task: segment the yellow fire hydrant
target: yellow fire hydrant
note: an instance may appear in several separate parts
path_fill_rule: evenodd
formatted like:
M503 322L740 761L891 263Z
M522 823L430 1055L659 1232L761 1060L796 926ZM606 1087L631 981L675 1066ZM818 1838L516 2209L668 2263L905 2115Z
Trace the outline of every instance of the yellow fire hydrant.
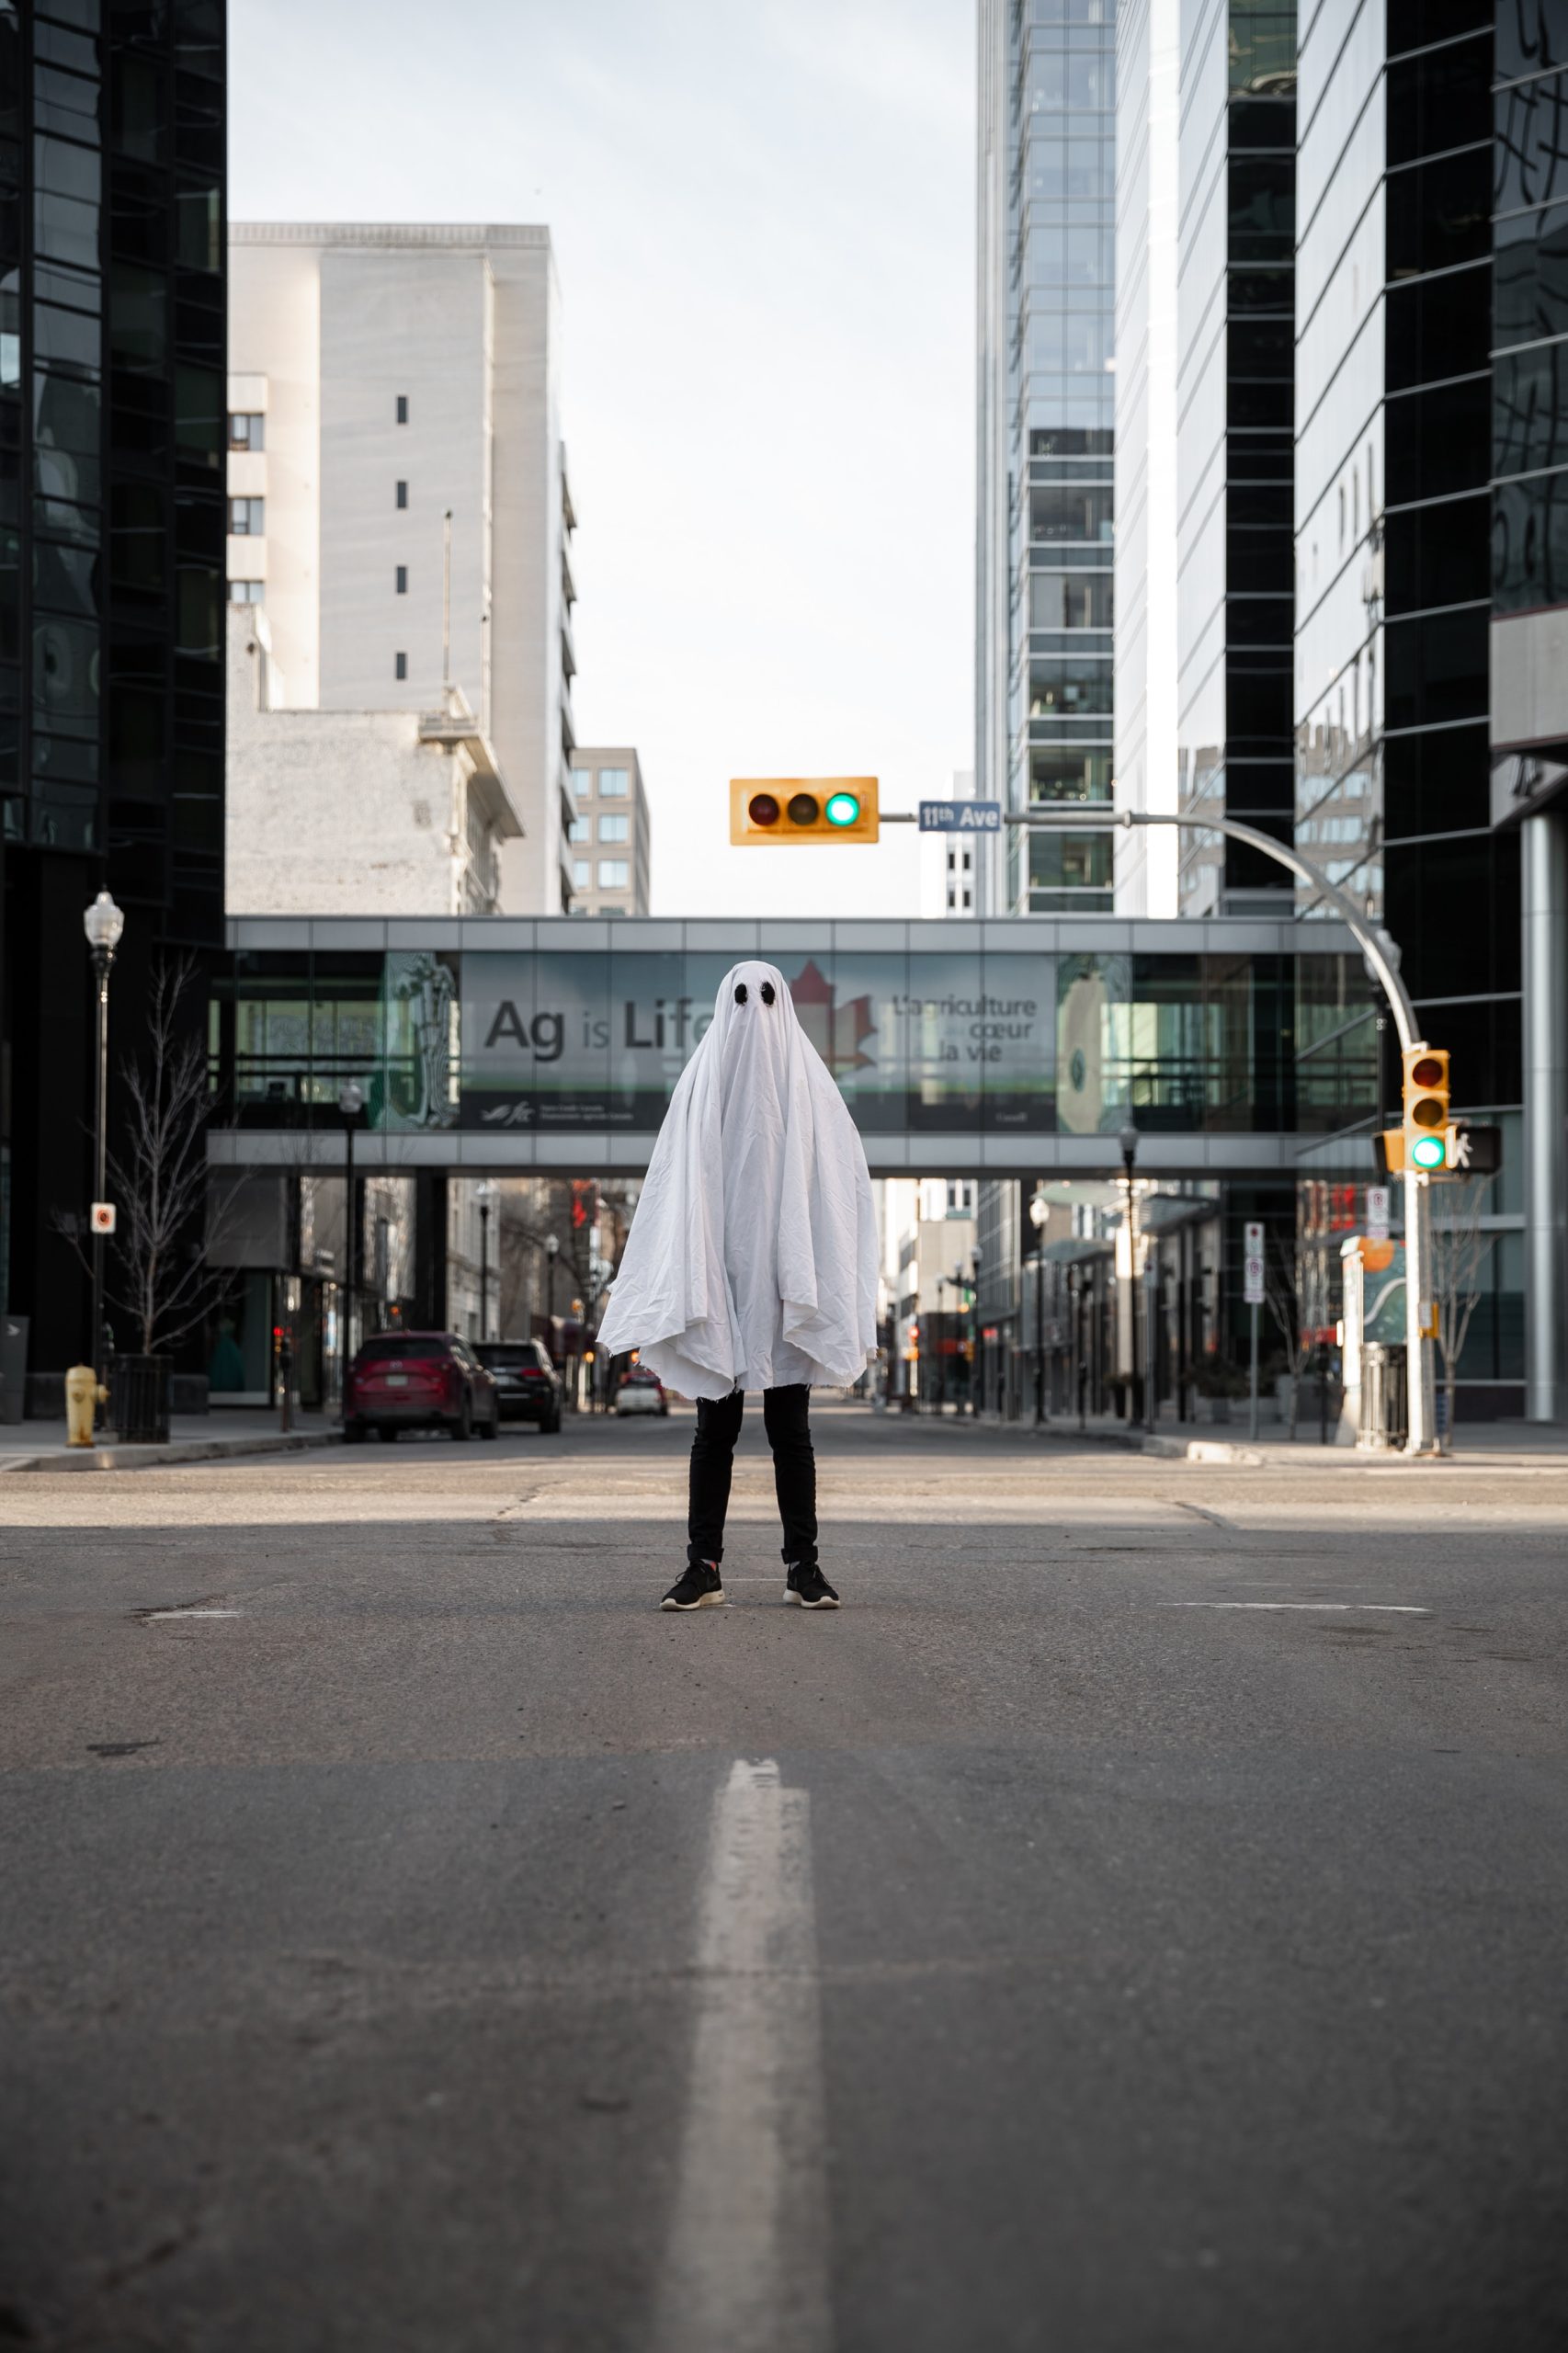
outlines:
M108 1391L98 1383L93 1367L77 1365L68 1370L64 1378L67 1412L67 1443L73 1446L85 1447L93 1445L96 1404L108 1400Z

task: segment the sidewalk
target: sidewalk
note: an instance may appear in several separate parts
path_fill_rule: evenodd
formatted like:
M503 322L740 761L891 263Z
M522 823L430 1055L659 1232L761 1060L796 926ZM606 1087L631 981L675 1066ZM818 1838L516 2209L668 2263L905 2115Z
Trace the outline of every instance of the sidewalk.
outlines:
M1291 1441L1278 1423L1263 1422L1256 1441L1250 1438L1244 1415L1232 1425L1182 1424L1165 1416L1153 1436L1115 1417L1091 1418L1083 1429L1064 1416L1048 1423L1046 1436L1107 1444L1166 1459L1306 1470L1390 1465L1401 1468L1542 1466L1555 1461L1568 1466L1568 1427L1511 1421L1459 1424L1452 1455L1408 1461L1401 1452L1366 1452L1350 1446L1320 1443L1316 1424Z
M169 1441L157 1444L124 1444L106 1428L93 1448L69 1448L64 1421L38 1420L0 1427L0 1472L121 1470L226 1460L247 1456L316 1449L343 1442L340 1426L320 1415L296 1415L291 1433L282 1434L277 1411L235 1409L199 1415L171 1416Z

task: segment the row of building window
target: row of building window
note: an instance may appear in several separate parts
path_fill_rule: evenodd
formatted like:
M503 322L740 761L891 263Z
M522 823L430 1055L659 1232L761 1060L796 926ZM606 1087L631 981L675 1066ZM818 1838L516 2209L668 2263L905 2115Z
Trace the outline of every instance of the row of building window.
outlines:
M631 818L628 813L600 812L597 822L597 838L600 843L629 843L631 838ZM575 845L585 844L593 838L590 817L578 815L569 829L569 840Z
M627 798L630 792L630 771L622 768L607 767L597 771L598 792L600 799ZM596 771L589 769L575 769L571 773L574 793L580 800L593 796Z
M601 858L597 862L597 887L602 890L625 890L631 887L630 860ZM594 887L594 861L587 859L576 859L573 865L573 885L575 890L585 890Z

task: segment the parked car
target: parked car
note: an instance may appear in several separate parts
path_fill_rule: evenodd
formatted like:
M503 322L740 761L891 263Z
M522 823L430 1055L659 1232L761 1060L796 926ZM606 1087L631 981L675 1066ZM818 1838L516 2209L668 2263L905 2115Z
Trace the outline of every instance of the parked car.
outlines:
M494 1377L501 1419L533 1420L546 1435L561 1431L564 1385L541 1342L530 1340L474 1343L474 1354Z
M656 1414L667 1416L669 1410L668 1398L658 1377L648 1368L636 1364L624 1375L615 1396L616 1415L639 1414Z
M496 1382L460 1337L453 1334L393 1331L367 1338L356 1354L348 1374L344 1403L345 1440L362 1443L372 1428L385 1440L394 1439L404 1427L444 1427L454 1440L468 1440L474 1433L492 1441L498 1437L500 1415Z

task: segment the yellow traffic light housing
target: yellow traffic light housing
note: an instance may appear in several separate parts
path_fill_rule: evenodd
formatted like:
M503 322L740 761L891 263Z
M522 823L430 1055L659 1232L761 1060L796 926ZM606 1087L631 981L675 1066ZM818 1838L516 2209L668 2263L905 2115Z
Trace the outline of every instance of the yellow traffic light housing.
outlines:
M1403 1050L1403 1134L1405 1165L1429 1173L1443 1170L1448 1161L1448 1132L1450 1122L1449 1056L1447 1051L1423 1045Z
M733 846L820 845L825 842L876 843L880 835L877 778L834 778L830 779L731 779L730 837Z

